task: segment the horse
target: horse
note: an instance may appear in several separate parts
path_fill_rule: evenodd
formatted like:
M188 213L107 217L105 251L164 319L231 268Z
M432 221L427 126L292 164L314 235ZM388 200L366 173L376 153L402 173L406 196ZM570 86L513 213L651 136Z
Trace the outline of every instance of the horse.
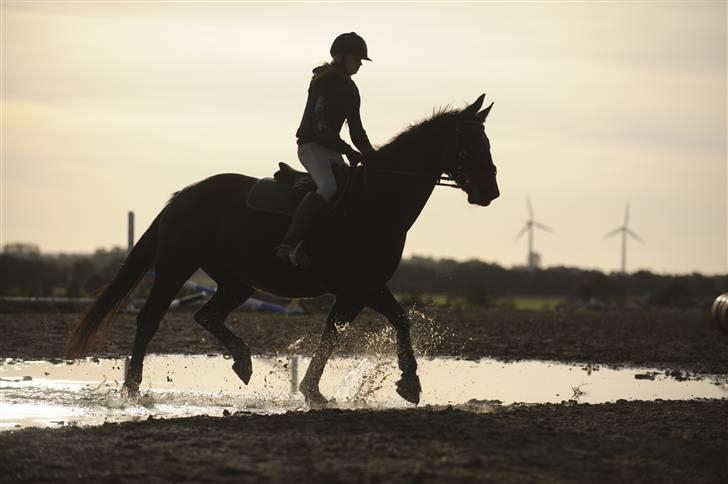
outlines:
M412 125L365 158L365 165L346 169L357 176L359 190L343 214L322 223L307 240L314 264L304 267L292 266L274 255L290 221L287 216L250 209L244 200L258 179L240 174L217 174L175 193L135 245L111 282L102 290L71 333L66 346L66 357L80 357L102 344L114 316L143 277L152 269L154 277L149 296L136 318L136 332L124 386L130 395L138 395L146 349L177 292L193 273L200 268L218 284L215 294L194 314L194 320L218 339L233 356L233 370L246 385L252 374L251 352L244 340L227 329L224 319L257 290L282 297L303 298L331 294L335 300L326 319L320 340L299 388L308 406L327 404L318 387L324 368L337 343L341 326L351 322L365 306L385 316L396 331L397 359L401 377L396 383L396 392L406 401L417 404L422 390L412 345L409 316L386 285L400 263L407 235L437 185L453 186L464 191L470 204L487 206L500 195L484 123L494 103L481 111L485 94L463 109L443 108L418 124Z

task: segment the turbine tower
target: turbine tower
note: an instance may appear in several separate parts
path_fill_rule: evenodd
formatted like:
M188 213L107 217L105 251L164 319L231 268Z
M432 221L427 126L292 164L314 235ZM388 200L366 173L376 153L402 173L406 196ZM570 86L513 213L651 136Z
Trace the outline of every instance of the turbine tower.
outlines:
M604 238L608 238L619 233L622 235L621 256L621 273L626 275L626 263L627 241L627 234L644 245L644 241L633 231L628 227L629 217L629 204L627 204L625 210L624 225L606 234Z
M548 232L553 232L553 229L534 220L532 204L531 203L530 197L527 197L527 202L529 217L524 227L516 236L517 241L524 233L528 232L528 243L527 266L529 270L535 269L538 264L538 254L533 251L533 237L534 227L544 230Z

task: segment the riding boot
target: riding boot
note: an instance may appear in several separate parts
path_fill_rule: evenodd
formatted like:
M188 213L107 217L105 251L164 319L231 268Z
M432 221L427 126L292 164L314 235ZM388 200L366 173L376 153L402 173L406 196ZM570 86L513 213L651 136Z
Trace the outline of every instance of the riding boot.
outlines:
M305 196L297 208L290 223L288 230L283 240L282 244L278 246L276 253L277 257L286 260L295 266L306 266L312 264L312 259L303 247L303 240L308 234L311 228L328 206L328 202L315 192L309 192Z

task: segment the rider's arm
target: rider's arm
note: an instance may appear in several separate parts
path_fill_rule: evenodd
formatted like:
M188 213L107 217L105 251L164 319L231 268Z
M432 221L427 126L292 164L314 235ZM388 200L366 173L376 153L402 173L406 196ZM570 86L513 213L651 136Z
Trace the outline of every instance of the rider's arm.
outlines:
M343 154L347 154L352 152L353 148L340 137L339 133L336 129L336 118L343 120L343 116L341 102L341 93L334 82L326 82L322 80L321 88L315 101L314 112L316 128L323 145Z
M353 143L362 154L365 154L373 150L371 143L363 127L360 114L360 98L358 90L355 85L353 91L354 97L353 108L347 119L350 137Z

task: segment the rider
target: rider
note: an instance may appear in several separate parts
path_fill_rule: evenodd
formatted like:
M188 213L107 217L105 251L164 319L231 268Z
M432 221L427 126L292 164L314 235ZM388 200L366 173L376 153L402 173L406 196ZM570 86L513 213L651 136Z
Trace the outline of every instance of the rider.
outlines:
M297 156L317 185L317 191L307 193L296 210L282 244L277 247L277 256L297 266L311 265L311 258L302 246L304 238L336 194L337 187L331 164L345 165L342 154L347 157L352 167L363 162L363 156L373 149L364 129L360 116L360 98L358 89L351 77L359 70L363 60L371 61L367 54L367 46L363 38L353 32L338 35L329 50L333 60L313 69L313 76L308 89L308 96L301 123L296 133L298 146ZM358 152L342 140L339 134L345 119L348 123L350 137Z

